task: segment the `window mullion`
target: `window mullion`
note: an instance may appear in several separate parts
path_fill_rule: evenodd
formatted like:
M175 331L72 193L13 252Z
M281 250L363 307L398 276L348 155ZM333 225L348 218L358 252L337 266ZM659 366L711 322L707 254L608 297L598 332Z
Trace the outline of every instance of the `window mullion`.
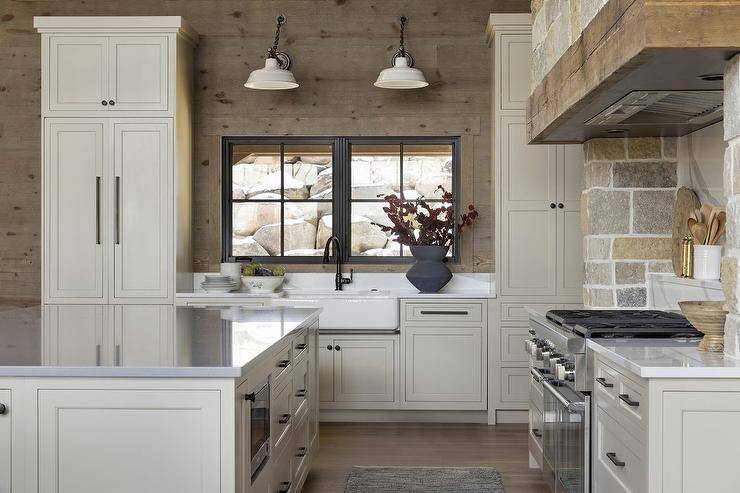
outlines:
M280 168L281 172L280 181L280 244L280 256L283 257L285 256L285 188L285 179L284 142L280 142L280 161L281 165Z

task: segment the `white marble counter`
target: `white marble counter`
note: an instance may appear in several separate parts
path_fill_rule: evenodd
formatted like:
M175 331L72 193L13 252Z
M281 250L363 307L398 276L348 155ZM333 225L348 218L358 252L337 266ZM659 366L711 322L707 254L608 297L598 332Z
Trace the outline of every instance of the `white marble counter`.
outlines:
M740 360L732 359L720 353L698 351L698 340L636 339L588 339L587 346L590 350L643 378L740 378Z

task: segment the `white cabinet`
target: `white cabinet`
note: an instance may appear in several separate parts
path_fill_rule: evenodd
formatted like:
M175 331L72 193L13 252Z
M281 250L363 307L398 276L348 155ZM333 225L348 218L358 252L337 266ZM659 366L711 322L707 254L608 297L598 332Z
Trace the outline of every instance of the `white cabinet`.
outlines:
M221 398L217 390L174 390L160 389L156 391L115 389L109 390L78 390L42 389L38 392L38 451L39 493L73 492L78 493L120 493L136 491L143 493L210 493L221 490Z
M409 402L437 402L482 403L483 388L482 381L482 327L404 327L405 385L405 400Z
M45 364L56 366L148 366L152 367L173 365L175 361L174 307L170 305L46 305L44 309L42 354Z
M11 391L6 389L0 389L0 492L5 493L11 493L11 414L12 412Z
M106 299L105 270L107 235L103 222L107 209L105 185L109 179L108 152L106 145L108 128L103 121L83 119L46 120L45 133L44 186L44 282L47 301L70 300L84 300L88 302L102 302Z
M171 127L169 121L153 122L142 120L132 123L114 122L113 127L114 180L113 185L114 215L113 219L114 235L114 297L118 299L135 298L157 298L166 299L170 296L173 216L172 208Z
M327 337L320 337L319 348L319 378L320 400L323 404L336 403L335 408L341 408L343 404L351 403L355 409L368 405L373 408L392 406L396 401L398 357L398 338L394 336L356 335Z
M43 109L49 112L91 112L153 111L167 112L169 108L170 77L173 67L170 62L168 44L176 38L167 35L147 36L139 35L107 37L103 36L83 36L54 34L44 39L44 45L48 50L48 56L44 57L42 63L45 84L43 90L49 105Z

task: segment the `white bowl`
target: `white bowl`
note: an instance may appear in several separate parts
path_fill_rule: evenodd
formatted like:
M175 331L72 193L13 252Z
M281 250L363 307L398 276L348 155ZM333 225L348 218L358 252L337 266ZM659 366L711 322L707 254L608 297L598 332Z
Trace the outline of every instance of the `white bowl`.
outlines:
M284 276L242 276L241 279L243 284L250 292L263 293L271 293L277 290L284 282Z

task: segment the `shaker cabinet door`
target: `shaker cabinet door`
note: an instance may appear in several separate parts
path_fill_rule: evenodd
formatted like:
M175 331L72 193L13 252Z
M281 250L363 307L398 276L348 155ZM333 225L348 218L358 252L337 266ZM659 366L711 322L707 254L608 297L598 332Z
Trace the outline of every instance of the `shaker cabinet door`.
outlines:
M104 270L106 230L103 221L105 211L106 193L104 184L107 178L105 144L107 130L103 121L86 119L47 119L45 123L44 196L44 254L45 298L47 302L69 302L104 303L106 296L104 281Z
M53 36L49 38L48 77L48 109L52 111L103 111L107 110L108 90L108 58L106 37Z
M318 374L319 400L322 402L334 402L334 362L333 337L320 337L318 350L319 354L318 359L318 363L319 369Z
M110 89L109 98L115 103L109 106L109 111L166 111L168 107L168 85L169 75L168 52L168 38L164 36L120 36L109 38Z
M105 317L105 307L100 305L45 305L43 316L43 359L45 365L80 367L105 365L110 364L104 339L106 322Z
M129 123L115 122L113 126L114 142L114 177L111 181L113 198L114 258L113 294L115 302L129 302L133 299L142 298L159 299L163 302L172 298L171 260L173 241L172 179L171 126L167 121L159 123Z
M395 394L395 341L391 339L378 339L334 338L334 401L339 402L393 402Z
M12 411L11 394L11 390L0 389L0 408L3 412L0 416L0 493L11 493L11 415Z
M582 292L584 263L582 253L582 242L583 236L581 231L580 220L581 180L584 163L583 148L579 145L564 145L558 147L558 184L557 255L558 281L557 294L563 296L580 296Z

